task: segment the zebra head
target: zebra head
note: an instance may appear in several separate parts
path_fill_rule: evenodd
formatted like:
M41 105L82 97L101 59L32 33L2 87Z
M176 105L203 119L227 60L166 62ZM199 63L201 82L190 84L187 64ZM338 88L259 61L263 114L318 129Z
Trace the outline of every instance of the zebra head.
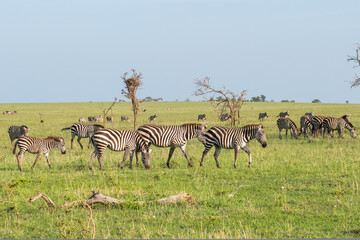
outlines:
M66 153L65 142L64 138L60 136L56 137L47 137L49 138L53 138L56 144L56 147L60 149L61 153L64 154Z
M22 125L21 128L21 133L22 131L23 135L28 136L28 131L29 133L30 128L26 127L28 126Z
M144 166L146 169L150 169L150 161L151 157L150 152L151 154L152 149L147 147L148 146L143 146L141 149L142 159L142 163L143 161Z
M266 134L262 125L260 124L255 135L255 137L262 146L264 149L267 145L267 143Z
M356 138L356 128L352 126L348 126L350 127L348 129L352 138Z

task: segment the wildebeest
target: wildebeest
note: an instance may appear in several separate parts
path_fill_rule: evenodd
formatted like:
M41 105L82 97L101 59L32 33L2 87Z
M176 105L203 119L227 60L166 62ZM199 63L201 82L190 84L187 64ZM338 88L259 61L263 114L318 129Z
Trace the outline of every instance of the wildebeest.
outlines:
M263 112L265 113L259 113L259 118L257 118L261 121L262 121L266 118L268 117L267 112Z
M149 121L151 122L155 120L157 118L157 114L154 115L149 117Z
M199 115L198 116L198 121L201 120L206 120L207 115L205 114L201 114Z
M13 143L14 139L18 139L21 136L27 136L30 129L27 126L23 125L21 126L10 126L8 130L8 132L11 142L13 148Z
M81 117L79 119L79 123L86 123L86 122L85 118Z
M130 118L127 116L121 116L121 121L126 121L130 122Z
M14 148L13 149L13 154L15 154L16 148L17 145L20 149L18 154L16 155L18 163L18 167L21 172L22 168L21 170L21 164L22 158L25 152L27 151L34 154L37 154L33 165L31 168L33 169L41 154L44 154L46 158L49 167L50 167L49 154L50 150L54 148L59 148L62 154L66 154L65 142L63 137L59 136L50 136L46 138L37 138L26 136L21 136L15 144Z
M225 114L221 114L219 118L220 118L221 121L225 121L229 119L230 118L231 118L230 114L226 113Z
M287 112L280 112L278 116L276 117L279 117L286 118L284 117L289 116L289 111L285 111Z
M113 122L113 116L107 116L106 118L107 122Z

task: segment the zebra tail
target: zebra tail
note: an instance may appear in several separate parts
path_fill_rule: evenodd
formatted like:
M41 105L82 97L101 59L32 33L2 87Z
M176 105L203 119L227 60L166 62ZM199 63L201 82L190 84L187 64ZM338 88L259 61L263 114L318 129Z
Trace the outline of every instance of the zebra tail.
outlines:
M12 153L15 154L17 145L18 145L18 141L17 140L15 144L14 145L14 149L13 147Z
M71 129L71 127L66 127L68 128L64 128L60 131L69 130Z

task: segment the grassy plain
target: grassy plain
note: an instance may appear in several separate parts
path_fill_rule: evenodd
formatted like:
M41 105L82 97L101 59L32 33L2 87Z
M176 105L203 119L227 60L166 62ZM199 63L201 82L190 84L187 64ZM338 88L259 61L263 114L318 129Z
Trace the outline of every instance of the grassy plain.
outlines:
M30 203L23 201L36 195L37 190L46 194L57 204L89 198L91 189L97 190L105 195L126 200L124 204L116 207L99 205L92 208L92 215L96 229L95 238L360 238L360 211L359 185L360 181L359 158L360 154L359 139L352 139L346 131L344 139L333 138L279 139L275 116L281 111L289 110L291 118L299 125L299 117L306 112L312 111L318 115L340 116L351 113L352 124L360 127L360 104L265 103L246 103L241 112L241 125L257 123L258 112L267 111L270 117L263 122L267 133L268 147L264 150L255 139L250 144L253 160L252 169L247 168L247 154L240 152L237 169L233 168L234 151L223 149L219 159L222 169L217 169L212 155L214 150L207 155L203 168L198 167L204 146L196 139L189 141L187 150L195 167L189 168L180 150L176 149L171 162L171 169L167 169L165 165L169 149L153 147L151 169L146 171L141 165L130 171L127 164L122 171L118 166L123 154L107 150L103 159L104 171L99 171L97 161L94 165L95 171L87 170L92 149L87 149L87 139L83 139L84 151L74 141L74 149L70 150L70 131L62 133L61 129L77 122L78 118L102 114L100 108L106 108L111 103L68 103L0 104L0 111L17 110L18 114L10 116L0 115L0 238L91 238L94 232L92 223L88 226L91 213L87 207L65 209L49 209L43 200ZM30 136L44 137L51 135L61 135L65 137L68 152L63 156L57 148L50 153L52 168L48 168L45 158L41 157L34 170L30 169L36 155L25 153L23 163L23 172L18 171L15 157L11 152L11 146L7 132L9 126L23 124L31 127ZM210 104L205 102L154 102L140 104L148 111L140 113L138 126L147 122L149 116L156 113L158 117L155 123L167 125L197 122L197 115L203 113L208 114L208 127L219 125L229 126L229 123L219 122ZM131 115L131 103L117 103L113 109L114 123L106 123L107 128L132 129L132 123L120 122L120 115ZM184 192L191 194L198 204L163 205L156 203L156 199ZM149 203L141 206L137 201L145 201ZM40 115L44 122L40 124Z

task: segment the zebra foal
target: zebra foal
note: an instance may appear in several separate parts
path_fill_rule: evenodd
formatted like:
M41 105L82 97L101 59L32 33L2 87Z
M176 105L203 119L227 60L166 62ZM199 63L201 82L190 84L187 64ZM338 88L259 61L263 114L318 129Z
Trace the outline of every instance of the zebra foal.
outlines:
M243 127L239 128L229 128L218 126L213 127L208 130L204 136L202 143L203 143L205 147L200 164L202 166L205 157L211 148L215 145L215 150L214 157L217 167L220 168L218 157L221 151L221 148L230 149L234 149L235 153L234 168L236 168L238 153L241 148L244 151L248 154L249 160L248 167L251 168L252 160L251 154L248 148L248 144L252 139L256 138L264 149L267 145L266 134L262 125L260 124L255 124L253 125L247 125Z
M76 135L77 136L78 136L77 142L78 142L82 150L83 148L83 147L80 141L82 137L83 138L89 138L89 141L88 148L90 148L91 141L91 137L94 133L100 129L104 128L104 126L96 124L92 125L91 124L87 125L87 124L76 123L71 126L72 127L63 128L62 131L71 129L71 149L73 149L73 141Z
M93 144L95 149L91 156L89 168L92 171L94 158L97 157L98 159L100 169L102 170L102 166L101 159L106 149L108 148L114 151L125 151L122 162L120 167L123 168L124 165L129 154L130 154L130 168L132 168L132 161L135 150L141 151L142 155L142 161L146 169L150 169L150 155L151 149L149 149L146 143L142 138L136 131L132 130L101 129L94 134L91 138Z
M49 167L51 167L49 157L49 153L51 149L56 148L60 149L61 153L64 154L66 153L65 142L63 137L59 136L50 136L46 138L38 138L26 136L21 136L15 144L14 148L13 149L13 154L15 154L16 148L18 146L20 150L16 156L18 163L18 168L20 171L22 170L21 165L22 158L25 152L27 151L33 154L37 154L33 166L30 168L33 169L41 154L44 154L46 158Z
M299 139L298 138L299 133L295 123L289 118L282 118L282 117L277 120L277 125L279 129L279 138L282 139L282 134L281 136L282 130L282 129L286 129L286 138L287 136L288 131L290 128L291 136L294 137L295 139Z
M189 124L184 124L180 126L164 126L149 124L144 125L138 128L137 131L144 139L148 146L152 144L158 147L170 147L167 163L167 167L170 168L169 164L175 148L180 147L187 161L189 166L193 166L186 152L186 147L187 141L193 138L202 136L206 131L206 124L199 124L191 123Z

